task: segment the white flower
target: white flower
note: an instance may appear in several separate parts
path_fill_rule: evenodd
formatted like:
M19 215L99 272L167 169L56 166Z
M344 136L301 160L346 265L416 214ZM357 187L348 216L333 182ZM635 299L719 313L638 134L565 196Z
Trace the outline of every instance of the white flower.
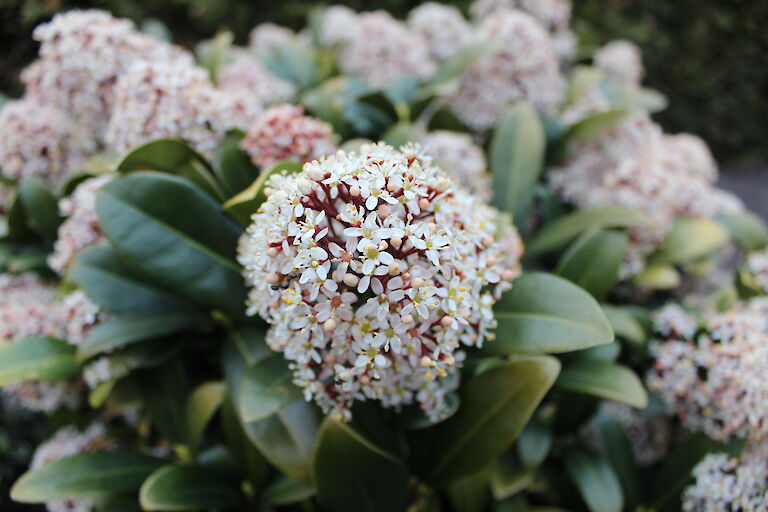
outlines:
M296 41L296 34L288 28L282 27L273 23L264 23L257 26L250 32L249 39L249 45L251 50L257 55L261 57L268 56L281 47Z
M746 268L753 276L756 282L762 289L766 293L768 293L768 250L764 250L762 251L754 252L749 255L746 262Z
M347 42L357 28L358 20L358 13L343 5L333 5L324 9L322 13L322 19L319 34L320 43L325 46L333 46L337 44Z
M436 164L455 182L461 185L471 193L489 201L492 195L490 175L487 171L487 161L483 149L474 143L470 134L440 130L427 133L418 140L423 146L425 151L432 156Z
M426 2L413 9L409 14L407 19L408 27L414 32L421 35L428 45L433 58L439 61L451 56L470 43L473 37L471 26L456 7L441 4L434 2Z
M611 79L620 84L632 87L639 86L644 74L644 69L640 49L632 42L625 40L615 40L608 43L596 51L594 55L594 63L597 68L601 70Z
M522 245L514 229L508 226L496 242L498 213L457 187L410 146L399 152L383 144L362 147L359 153L342 153L305 164L301 173L274 181L267 198L240 244L239 257L250 285L249 313L259 313L272 324L267 341L273 350L281 351L292 364L296 384L304 388L306 399L313 399L325 410L347 419L354 400L379 400L387 408L418 402L430 414L439 414L447 387L434 380L454 372L460 343L478 343L494 325L492 308L495 295L510 286L510 282L518 273ZM493 282L483 277L488 273L498 276Z

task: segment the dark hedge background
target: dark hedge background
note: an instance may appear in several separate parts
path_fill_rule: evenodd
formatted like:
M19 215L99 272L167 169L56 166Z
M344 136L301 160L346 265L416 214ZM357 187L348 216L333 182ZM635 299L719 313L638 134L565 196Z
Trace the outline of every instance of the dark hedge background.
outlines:
M575 26L589 47L616 37L624 37L641 44L648 69L647 83L669 95L671 107L657 117L669 131L689 131L701 135L710 143L720 159L732 163L768 161L768 33L763 27L768 15L768 0L575 0ZM300 27L308 10L319 2L300 0L269 1L259 0L179 0L157 1L105 0L0 0L0 91L7 95L19 95L18 72L34 55L35 47L29 36L33 27L57 11L74 7L99 7L139 21L151 18L159 19L172 29L176 41L185 44L210 36L219 28L231 28L242 42L255 24L267 20ZM358 10L384 8L400 16L420 2L412 0L340 0ZM469 0L449 0L465 10Z

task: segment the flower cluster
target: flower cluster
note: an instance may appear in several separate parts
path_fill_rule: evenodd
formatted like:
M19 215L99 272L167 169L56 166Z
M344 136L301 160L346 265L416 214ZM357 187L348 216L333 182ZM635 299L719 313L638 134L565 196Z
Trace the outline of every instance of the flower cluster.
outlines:
M266 57L270 55L279 48L296 41L296 34L289 29L272 23L263 23L254 28L249 35L249 46L252 52L261 57Z
M471 136L467 134L442 130L438 130L426 134L420 137L419 141L426 151L434 158L435 164L447 174L449 178L463 187L472 194L489 201L492 195L490 175L487 171L487 161L483 149L475 144Z
M306 399L313 399L326 411L348 418L350 405L356 400L379 400L385 408L417 403L429 414L439 415L447 388L437 378L453 373L460 358L460 345L480 346L495 324L492 308L496 296L519 272L521 241L512 227L500 228L497 212L458 188L412 146L400 152L383 144L363 146L358 154L340 151L333 156L306 164L299 175L273 177L267 199L241 242L239 256L251 288L249 313L258 313L271 323L267 343L291 362L296 384L304 388Z
M471 128L477 130L488 130L504 115L505 107L520 101L528 101L543 112L552 112L559 104L563 96L564 83L549 34L533 17L521 11L513 10L500 10L483 21L478 30L478 39L494 47L494 51L480 58L465 69L460 78L459 89L452 101L453 108L461 120Z
M21 180L28 177L35 176L59 188L77 171L77 167L82 161L88 145L79 127L63 112L49 105L30 98L8 102L0 111L0 173L13 180Z
M319 29L319 41L321 45L328 47L347 42L352 34L353 28L358 22L358 14L351 9L343 5L333 5L328 7L323 11L321 23Z
M305 115L302 107L285 104L273 107L266 111L251 125L240 146L249 154L253 162L266 169L282 159L296 160L303 163L335 152L337 147L334 139L332 127L327 123Z
M765 439L768 434L768 384L764 378L765 362L768 358L768 298L759 297L738 304L726 313L708 315L698 334L691 334L689 321L681 317L673 328L668 314L659 315L665 320L661 327L671 334L666 340L654 342L652 349L655 361L647 377L647 385L652 390L657 391L686 428L693 431L702 430L713 439L726 440L732 435L753 440Z
M100 423L93 423L81 432L73 426L69 426L59 429L52 437L37 448L32 458L31 469L36 469L55 461L82 453L100 451L106 451L114 448L114 443L105 439L107 434L105 426ZM90 512L94 506L93 501L85 498L73 499L46 503L46 507L49 512Z
M411 76L423 79L429 77L437 68L430 54L430 47L421 35L408 30L407 26L384 11L376 11L359 14L356 25L350 28L350 35L338 54L338 64L345 74L357 78L372 87L381 88L399 79Z
M695 484L687 488L683 495L683 511L688 512L717 512L726 511L761 512L765 510L768 503L768 443L747 446L740 457L733 457L724 453L709 454L694 469Z
M629 232L632 244L622 269L622 275L627 278L641 271L647 255L659 247L674 220L681 217L711 217L720 212L741 210L742 206L738 199L712 185L712 180L716 173L711 166L711 156L703 143L699 139L689 135L667 135L644 113L635 113L597 139L575 145L566 161L548 172L549 183L555 192L579 208L586 209L612 205L626 207L647 214L654 223L649 226L631 228Z
M408 27L415 33L420 35L426 42L433 58L438 61L446 59L470 43L473 37L473 32L471 26L456 7L432 2L427 2L418 6L409 13L407 21Z
M629 86L638 86L643 78L645 71L643 66L641 53L639 48L632 42L625 40L613 40L597 50L594 55L594 62L595 66L606 74L611 79L622 85Z
M768 293L768 250L764 250L762 251L754 252L749 255L746 262L746 268L752 275L757 285L761 288L763 292Z
M76 255L84 248L101 242L104 238L97 217L95 209L96 194L101 187L112 179L112 175L107 174L97 177L87 179L79 185L71 195L60 200L59 205L60 214L67 218L58 229L58 234L53 251L48 259L49 267L60 275L64 274Z
M100 138L108 121L114 101L114 86L119 76L137 60L159 61L182 58L191 63L192 58L180 49L139 32L130 21L113 17L106 12L95 10L73 10L55 16L51 22L38 26L34 32L34 38L40 42L40 58L25 71L22 78L27 88L27 94L41 102L59 108L85 127L92 136Z
M91 329L105 318L105 314L79 290L57 301L57 289L31 274L23 274L15 276L0 273L0 345L15 342L27 337L37 335L65 339L75 345L82 343ZM63 406L74 407L80 402L81 385L77 382L40 380L12 383L5 388L12 398L28 409L51 412Z
M115 100L113 110L106 133L106 141L115 150L123 152L154 139L168 137L177 137L182 139L202 154L211 156L219 139L227 128L225 119L220 119L221 98L210 81L207 72L184 59L166 61L136 61L117 81L114 92Z

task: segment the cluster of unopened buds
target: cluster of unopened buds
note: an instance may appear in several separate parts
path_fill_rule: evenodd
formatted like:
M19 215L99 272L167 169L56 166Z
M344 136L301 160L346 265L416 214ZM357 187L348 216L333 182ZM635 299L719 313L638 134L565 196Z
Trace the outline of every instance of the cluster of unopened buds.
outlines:
M503 224L497 212L456 186L422 154L420 148L408 146L401 152L381 144L362 147L359 153L342 153L308 163L297 176L273 176L267 199L241 242L239 257L251 287L249 313L259 313L272 324L267 343L291 362L296 384L304 388L306 399L313 399L324 409L348 419L354 400L377 399L387 408L417 403L430 415L439 415L447 388L438 378L452 373L462 357L460 346L480 346L495 324L492 308L495 298L518 273L522 245L514 228Z

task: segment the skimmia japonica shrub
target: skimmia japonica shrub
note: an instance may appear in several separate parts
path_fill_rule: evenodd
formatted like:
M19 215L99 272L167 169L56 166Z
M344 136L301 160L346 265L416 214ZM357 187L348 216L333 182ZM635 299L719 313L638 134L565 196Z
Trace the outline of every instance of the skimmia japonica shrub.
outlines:
M468 18L452 7L426 2L400 21L384 11L358 13L341 5L315 10L301 32L268 23L254 28L247 47L236 47L226 31L188 50L142 33L130 22L100 11L69 11L36 29L40 57L21 75L27 92L0 110L0 384L3 388L0 453L15 457L6 474L28 466L9 492L14 502L44 504L51 512L141 510L483 511L530 510L764 510L768 502L765 454L768 393L763 377L768 347L768 231L737 199L716 187L717 166L703 140L689 134L667 134L651 117L667 100L644 86L641 51L624 40L611 43L578 61L567 1L475 1ZM20 447L39 441L35 453L6 449L18 438Z

